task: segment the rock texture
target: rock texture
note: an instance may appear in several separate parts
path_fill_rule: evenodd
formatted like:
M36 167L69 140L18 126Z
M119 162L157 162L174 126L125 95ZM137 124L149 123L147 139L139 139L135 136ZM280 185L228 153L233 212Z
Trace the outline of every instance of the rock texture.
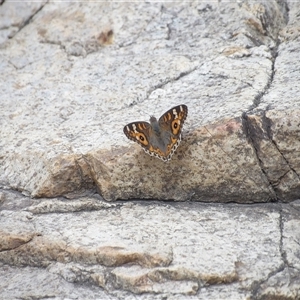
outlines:
M1 105L1 164L0 183L3 188L14 189L35 197L51 197L90 190L95 186L104 199L149 198L182 200L228 202L265 202L278 199L289 201L297 199L300 190L299 171L299 71L298 4L283 1L224 3L164 3L127 5L122 3L67 3L45 2L21 4L5 1L0 8L2 35L1 64L2 68ZM122 131L124 124L135 120L148 119L151 114L159 115L171 107L184 102L189 108L188 122L185 127L184 139L172 161L166 164L144 154L138 146L127 140Z
M0 299L38 299L42 298L101 299L299 299L299 206L300 184L300 34L299 3L286 0L267 1L152 3L57 2L53 1L19 2L5 0L0 2ZM170 162L165 163L144 153L140 147L127 139L123 133L123 126L131 121L148 120L151 114L158 117L173 106L184 103L190 111L183 132L183 140ZM175 200L179 203L142 200ZM138 201L119 202L120 200L143 199Z
M300 287L299 272L299 229L299 200L288 204L255 204L249 205L227 204L176 203L144 202L119 202L112 204L100 200L96 197L86 197L75 200L57 199L29 199L17 193L6 191L1 194L4 200L1 206L0 217L1 238L0 263L0 299L32 298L107 299L204 299L262 299L276 297L298 299Z

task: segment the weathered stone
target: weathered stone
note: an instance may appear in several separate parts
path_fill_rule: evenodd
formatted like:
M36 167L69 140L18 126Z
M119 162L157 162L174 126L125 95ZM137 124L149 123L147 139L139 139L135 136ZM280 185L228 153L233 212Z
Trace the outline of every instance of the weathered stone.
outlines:
M52 264L46 269L51 273L56 274L61 276L68 282L77 283L81 283L88 282L104 288L106 287L106 278L105 273L106 269L104 267L100 266L83 265L74 263L69 263L65 264L57 262L57 263Z
M112 204L102 201L97 200L99 199L94 198L90 198L81 198L81 201L75 200L63 200L65 201L59 200L53 201L53 199L40 201L38 204L34 204L29 207L26 210L35 214L47 213L54 212L72 212L88 210L96 210L112 208L117 206L116 204Z
M300 179L298 174L300 174L300 163L297 159L297 153L300 146L300 142L297 136L300 136L300 122L297 116L300 115L300 109L292 112L288 112L284 111L280 112L272 111L267 111L265 115L262 116L252 115L247 116L247 121L250 135L254 145L262 169L265 173L267 179L275 190L277 196L284 201L288 201L293 199L297 199L299 195Z
M283 213L282 230L283 234L282 241L282 249L284 252L285 258L289 267L296 269L300 269L299 254L299 248L300 231L298 230L299 226L299 218L298 220L299 212L299 200L297 204L293 207L287 206L283 206Z
M41 214L30 206L36 207L35 203L26 207L26 211L34 211L36 213L1 211L1 230L14 238L15 232L9 230L11 222L25 225L17 226L19 232L35 234L33 238L15 248L0 252L0 261L10 265L46 268L47 272L61 276L70 284L89 283L103 288L113 295L118 290L137 294L146 293L162 295L166 294L199 295L208 293L212 295L235 295L237 288L242 296L260 292L267 293L272 290L273 283L265 284L270 279L292 264L295 269L299 268L295 254L299 251L299 245L291 240L297 237L293 234L298 221L298 217L294 208L298 202L293 203L293 206L286 204L282 215L280 204L272 204L240 206L235 204L220 205L188 203L164 204L157 202L150 204L144 202L134 203L121 203L93 211L56 213L52 210L57 199L49 199ZM86 197L76 201L86 203L95 201ZM298 284L295 280L295 291ZM48 204L53 200L53 206ZM294 209L295 215L290 214ZM281 234L287 238L282 239Z
M268 279L267 282L262 284L261 287L256 296L259 299L298 299L300 295L299 292L299 287L300 283L299 276L299 270L295 270L292 268L285 268L285 269L277 273L273 276Z
M160 299L250 299L299 298L299 202L300 188L299 118L300 112L299 3L287 1L150 3L76 3L45 1L25 3L0 0L0 299ZM183 130L183 140L170 162L164 163L145 154L139 146L127 140L123 133L124 124L137 120L148 120L151 113L158 117L172 107L181 103L187 104L189 111ZM130 199L181 200L177 203L147 201L107 203L103 200ZM229 204L228 202L255 203L250 205ZM214 202L205 205L195 201Z
M286 138L280 146L281 136L276 128L280 125L280 103L277 91L287 71L298 70L296 53L294 65L285 53L298 44L297 39L285 39L275 52L278 34L289 35L284 29L289 19L287 3L223 3L200 6L190 3L179 8L176 4L104 4L62 4L43 2L29 6L35 17L23 29L1 49L1 64L5 70L0 76L7 83L0 88L3 95L10 95L0 104L3 115L1 122L1 164L0 183L2 187L16 189L34 197L50 197L77 193L96 186L106 200L122 198L150 198L204 201L264 202L278 198L288 201L295 199L299 193L298 157L293 150L297 145L297 130L286 128L281 132ZM187 103L189 110L183 141L171 162L164 164L145 155L139 148L127 141L121 130L125 123L139 119L142 111L146 114L161 113L178 103ZM249 116L257 117L254 108L266 110L272 90L277 93L272 97L273 113L265 112L274 127L273 141L266 140L266 145L272 143L273 152L258 153L253 145L259 141L250 139L242 115L245 111ZM292 94L285 107L294 109L298 102ZM293 114L287 113L287 123L297 122L296 109ZM288 159L283 169L276 171L276 162ZM158 89L163 90L163 97L155 100L153 96ZM291 4L290 15L295 19L297 6ZM269 158L275 151L277 160L272 163ZM11 9L17 11L17 4L9 3ZM282 177L282 173L288 166L291 170ZM293 145L293 149L285 149L286 144ZM273 142L282 148L277 151ZM18 106L8 99L16 99ZM8 22L14 23L10 16Z
M116 269L112 272L115 278L116 287L131 291L131 292L139 294L147 292L150 293L157 293L180 294L193 295L197 293L198 289L198 283L196 282L183 280L179 281L174 286L174 282L168 280L168 278L164 278L161 276L153 276L152 272L147 270L136 267L128 268L120 268Z
M30 220L32 218L30 213L23 212L18 214L11 211L0 211L0 251L11 250L19 247L31 241L37 233L36 233L32 224Z
M164 255L160 253L149 253L141 249L129 249L125 247L115 246L81 247L74 245L67 246L66 242L62 240L54 239L50 237L36 237L32 240L32 236L25 241L19 239L18 239L14 235L10 236L12 246L9 249L4 242L4 248L0 250L10 250L12 251L0 253L0 260L10 264L22 266L26 265L33 266L41 266L46 267L55 261L65 263L71 261L79 262L87 264L99 264L110 267L131 263L139 264L143 266L162 266L170 264L171 259L170 255ZM6 240L8 235L6 232ZM24 240L27 238L23 237Z
M21 268L17 268L10 266L0 264L0 275L1 279L0 284L0 288L1 292L0 299L15 299L19 298L28 299L36 298L34 299L61 298L76 299L80 298L93 299L116 299L112 295L108 295L104 290L95 286L92 286L88 289L80 285L72 284L65 280L62 276L48 271L47 269L29 267Z
M20 2L16 5L13 1L7 0L0 2L0 46L5 43L8 39L13 38L17 32L18 32L28 23L29 23L32 18L39 10L43 8L47 1L46 0L42 0L34 2Z
M97 152L89 153L85 158L91 166L92 176L104 198L109 200L121 198L145 198L206 201L216 201L257 202L267 201L276 197L267 179L259 166L253 147L248 143L244 133L241 119L235 119L206 127L188 134L185 138L175 158L168 164L154 159L146 154L140 155L140 150L137 146L134 152L124 153L127 159L123 160L123 155L116 155L113 161L109 153ZM123 175L126 174L126 181ZM155 164L155 168L150 167ZM118 164L118 169L114 168ZM122 185L122 189L117 188Z

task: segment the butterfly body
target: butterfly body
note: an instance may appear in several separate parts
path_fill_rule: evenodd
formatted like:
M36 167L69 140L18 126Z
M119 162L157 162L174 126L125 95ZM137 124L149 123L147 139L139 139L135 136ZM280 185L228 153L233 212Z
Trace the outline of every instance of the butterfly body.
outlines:
M161 116L158 121L153 115L150 119L150 123L142 121L135 122L127 124L124 128L124 132L127 137L141 145L145 152L152 156L162 159L164 161L169 161L177 148L181 140L181 133L184 121L186 120L188 110L186 105L179 105L169 110Z

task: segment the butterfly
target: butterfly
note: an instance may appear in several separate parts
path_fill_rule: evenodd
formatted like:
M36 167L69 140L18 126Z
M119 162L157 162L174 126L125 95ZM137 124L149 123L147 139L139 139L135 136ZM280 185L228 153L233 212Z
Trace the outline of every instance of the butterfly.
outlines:
M186 105L182 104L172 108L163 114L158 120L152 115L150 119L150 123L142 121L133 122L126 125L123 130L125 134L129 139L134 141L141 145L145 152L164 161L170 160L181 141L181 133L186 116L187 118L188 109Z

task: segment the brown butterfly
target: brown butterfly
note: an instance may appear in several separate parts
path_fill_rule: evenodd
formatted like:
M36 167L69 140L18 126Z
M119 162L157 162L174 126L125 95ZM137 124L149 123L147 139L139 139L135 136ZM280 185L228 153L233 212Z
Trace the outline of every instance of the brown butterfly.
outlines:
M150 123L142 121L133 122L126 125L123 130L127 137L141 145L145 152L152 156L162 159L164 161L170 160L181 140L181 133L184 122L187 116L188 110L187 106L183 104L172 108L162 115L158 120L152 115L150 119Z

